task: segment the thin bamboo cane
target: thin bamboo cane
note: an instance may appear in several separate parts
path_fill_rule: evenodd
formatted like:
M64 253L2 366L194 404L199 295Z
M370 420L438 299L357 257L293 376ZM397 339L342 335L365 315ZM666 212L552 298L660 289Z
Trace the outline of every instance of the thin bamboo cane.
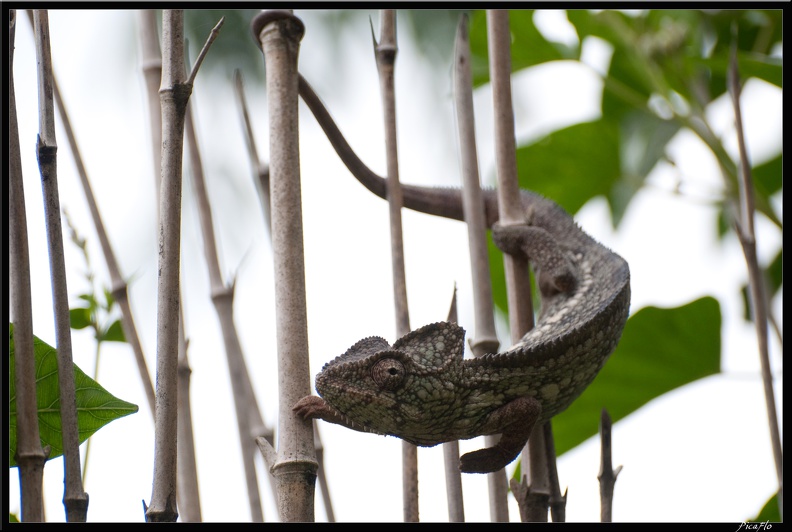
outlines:
M21 521L26 522L39 522L44 521L42 488L44 467L49 451L41 447L37 410L36 387L28 242L23 180L13 73L13 65L16 19L16 11L11 9L9 24L9 192L8 200L9 212L9 299L11 317L14 328L15 371L13 375L16 393L16 431L17 435L16 460L19 470L21 501Z
M498 187L499 221L504 225L523 222L516 165L514 121L511 93L511 69L509 13L502 10L488 10L487 14L488 44L490 59L490 74L493 96L495 150ZM516 343L534 325L527 257L504 254L504 262L512 344ZM538 502L528 514L531 521L546 521L549 489L545 459L543 432L540 427L535 427L528 441L529 456L523 454L522 466L530 465L531 483L531 500Z
M486 235L485 208L479 179L472 92L472 77L470 69L470 54L467 15L462 15L458 26L455 49L454 92L463 179L463 204L464 216L467 223L473 286L474 310L476 327L475 338L469 341L474 356L482 356L488 353L496 353L499 346L495 326ZM493 522L508 522L508 483L505 470L488 474L490 517ZM485 436L486 446L491 447L497 443L498 435Z
M75 384L73 369L69 308L57 176L57 145L55 135L52 66L50 50L48 11L37 10L33 12L39 80L39 110L40 130L37 148L42 182L48 242L55 322L58 365L58 381L60 389L60 410L64 460L64 504L68 522L86 522L89 495L83 491L81 473Z
M380 10L380 42L376 41L372 27L372 39L374 43L376 62L379 76L384 120L387 175L386 187L389 210L392 271L397 338L407 334L410 330L405 274L401 210L403 202L398 170L398 154L396 126L394 74L395 59L398 51L396 36L396 10ZM419 522L417 449L415 445L402 440L403 512L405 522Z

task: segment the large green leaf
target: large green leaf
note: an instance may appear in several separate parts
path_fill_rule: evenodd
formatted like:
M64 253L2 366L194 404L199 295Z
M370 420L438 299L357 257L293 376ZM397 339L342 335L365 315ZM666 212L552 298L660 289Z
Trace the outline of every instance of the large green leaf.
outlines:
M42 446L51 446L50 458L54 458L63 454L57 357L57 352L54 348L34 336L35 375L39 430ZM109 422L138 411L138 406L116 398L73 364L76 394L79 440L80 444ZM16 466L15 458L17 438L16 431L17 422L15 381L14 377L15 367L14 337L13 324L10 324L9 394L10 398L9 417L9 466Z
M620 162L619 127L612 121L602 119L594 121L577 124L556 131L529 145L518 148L516 157L520 187L537 192L559 204L570 214L577 212L587 201L596 196L608 194L621 175Z
M762 197L765 201L769 202L770 197L780 190L783 186L782 173L782 154L780 153L774 158L752 168L752 175L757 195Z
M672 390L720 371L721 337L721 314L718 301L710 297L704 297L681 307L670 309L647 307L636 312L628 321L618 347L595 380L571 406L552 420L556 451L559 456L597 433L601 410L605 407L615 423L650 401Z

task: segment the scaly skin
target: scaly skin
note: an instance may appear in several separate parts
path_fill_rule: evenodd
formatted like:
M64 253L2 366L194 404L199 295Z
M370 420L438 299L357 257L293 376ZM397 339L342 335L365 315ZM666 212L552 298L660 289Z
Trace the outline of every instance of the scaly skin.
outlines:
M630 299L629 270L627 262L582 231L567 213L556 204L530 191L521 191L526 224L503 226L497 223L497 202L494 190L484 191L486 220L498 248L510 254L526 254L536 270L542 305L538 323L515 345L502 353L464 360L464 330L455 324L440 322L412 331L390 346L383 338L372 337L359 341L341 356L326 364L315 380L320 397L306 396L293 409L304 418L322 419L356 430L396 436L417 445L425 446L490 434L503 434L497 445L461 456L460 469L464 472L486 473L498 470L515 459L524 446L535 423L545 421L566 409L589 385L617 345L628 315ZM384 180L366 168L352 151L307 83L301 79L300 92L347 166L367 188L383 198L385 194ZM405 185L402 190L405 207L454 219L463 219L461 191L452 189L437 189Z

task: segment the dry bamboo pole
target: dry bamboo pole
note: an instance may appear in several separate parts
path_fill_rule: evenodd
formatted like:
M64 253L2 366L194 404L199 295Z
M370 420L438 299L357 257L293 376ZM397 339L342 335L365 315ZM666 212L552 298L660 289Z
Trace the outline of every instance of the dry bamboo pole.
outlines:
M498 188L499 220L504 225L524 223L521 205L516 165L514 125L510 79L511 72L509 14L502 10L487 10L488 45L490 58L490 74L493 96L495 151ZM512 344L516 343L534 325L527 257L504 254L504 262ZM549 486L545 459L543 431L539 425L532 432L527 447L529 451L527 459L524 452L522 466L530 465L531 483L530 491L532 503L528 516L530 521L547 521L547 502L549 498Z
M183 310L180 304L179 326L179 350L177 368L177 389L178 393L177 404L177 489L178 510L180 513L182 522L202 522L202 517L197 472L197 468L192 421L192 413L190 394L191 370L187 356L187 350L189 343L184 335L184 321Z
M304 33L304 24L289 10L272 10L259 13L252 22L252 30L263 52L267 75L267 89L270 126L270 181L273 253L274 257L279 383L279 423L277 460L270 470L277 481L278 510L281 520L288 522L299 521L314 521L314 498L317 464L315 454L312 424L300 419L291 408L301 398L310 393L309 354L307 323L299 151L298 118L298 82L297 63L300 41ZM263 452L265 460L272 459L272 450ZM257 438L257 444L266 447L265 438Z
M139 15L139 26L141 62L141 67L146 88L151 139L152 158L154 162L155 189L158 196L160 188L161 170L160 168L162 137L160 99L157 97L162 77L162 60L159 43L155 10L140 10ZM156 206L159 220L159 201Z
M394 73L395 61L398 50L396 38L396 10L380 10L380 42L376 41L372 25L372 38L375 50L375 55L380 84L384 120L387 175L386 186L386 193L389 209L392 273L396 322L396 336L400 337L410 332L405 273L401 211L403 203L398 171L398 156L395 102ZM417 446L402 440L403 512L405 522L419 522Z
M161 174L160 199L157 328L157 404L155 424L155 457L152 497L146 512L147 521L175 522L178 516L176 504L177 438L177 366L180 304L179 287L182 176L183 127L185 110L191 87L184 82L184 55L183 10L164 10L162 31L163 71L160 93L162 118Z
M443 443L444 468L446 480L446 495L449 518L449 522L465 522L464 511L463 495L461 473L459 469L459 444L458 440ZM455 285L451 305L447 318L447 322L458 323L456 291Z
M37 145L37 151L42 182L49 252L55 322L58 365L58 381L60 389L60 410L64 459L64 504L68 522L86 522L89 495L83 491L81 475L77 413L71 343L69 308L57 178L57 145L55 135L52 69L47 11L36 10L33 12L38 70L40 132Z
M259 184L260 197L267 233L271 236L270 195L269 186L269 167L266 163L262 163L259 158L244 90L243 81L241 74L238 69L235 73L235 87L245 131L246 142L251 164ZM314 421L314 443L318 465L317 476L319 483L328 522L335 522L333 507L328 484L323 465L323 446L318 425ZM264 423L260 411L252 422L254 433L267 440L271 447L273 441L273 430ZM273 495L276 489L273 476L269 475L267 477L271 484ZM257 404L254 400L253 404L257 409Z
M204 172L192 116L193 112L192 105L187 104L185 132L192 176L204 247L204 253L210 281L210 295L216 311L222 332L233 393L243 463L252 522L263 522L264 518L255 468L255 446L249 413L255 400L251 386L246 386L248 374L241 345L233 320L233 312L234 282L228 285L224 283L220 269L210 203L206 187Z
M9 303L14 332L15 370L13 375L16 393L16 422L17 440L16 459L19 471L21 502L21 522L40 522L44 520L42 489L44 467L49 451L41 448L38 422L33 334L28 241L23 180L13 73L13 64L16 18L16 10L11 10L9 20L9 192L8 200L9 212Z
M261 161L259 157L255 142L251 120L244 91L242 75L238 69L234 72L235 90L239 104L244 126L246 143L252 169L257 179L257 183L256 187L259 193L267 233L271 235L270 195L269 178L269 166Z
M603 407L601 414L600 426L601 442L601 465L598 477L600 484L601 514L601 522L612 522L612 510L614 486L618 475L622 468L621 464L614 470L612 464L612 425L611 418Z
M177 418L177 492L178 506L183 522L198 522L202 520L196 467L190 396L190 385L191 371L187 354L188 342L185 335L185 327L183 310L180 302L177 377L178 381ZM161 142L162 136L160 100L158 92L161 79L162 66L155 10L144 10L139 13L139 29L141 48L142 65L149 111L150 137L152 141L152 160L154 164L155 187L157 202L157 218L159 221L159 207L161 176Z
M740 212L736 230L745 257L749 280L750 308L756 330L759 356L771 444L776 470L778 487L777 496L779 512L783 518L783 460L772 375L768 350L768 305L761 271L756 252L756 235L754 229L755 207L751 167L745 143L740 100L741 87L736 54L736 35L733 34L728 79L728 88L732 101L740 159L739 172L739 190ZM736 34L736 25L732 32Z
M545 459L547 466L547 473L550 490L549 499L550 512L553 522L566 522L565 512L567 496L567 490L561 495L556 462L556 454L552 429L552 422L549 421L543 424L542 429L544 440Z
M479 356L498 351L499 344L495 330L494 313L487 246L484 202L481 190L475 136L475 127L472 92L472 78L470 70L470 53L467 15L462 15L458 24L455 47L454 92L463 180L463 210L468 229L471 269L473 276L473 293L476 334L469 342L474 355ZM504 469L488 474L490 517L493 522L508 522L508 483ZM487 446L496 445L498 436L485 436Z
M179 285L183 136L186 109L195 76L223 21L213 28L189 76L185 78L184 55L183 10L164 10L163 15L163 73L160 91L162 115L162 177L160 199L160 221L157 339L157 409L155 423L155 462L151 503L146 512L147 521L175 521L178 516L176 508L177 449L177 406L178 402L177 371L179 352L180 314L180 290Z

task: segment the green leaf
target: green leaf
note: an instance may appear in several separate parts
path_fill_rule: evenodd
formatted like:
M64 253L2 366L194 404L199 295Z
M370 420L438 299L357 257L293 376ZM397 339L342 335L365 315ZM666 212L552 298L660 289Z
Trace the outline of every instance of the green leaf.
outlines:
M756 523L773 522L781 522L782 520L780 514L777 494L774 494L765 504L757 516L747 521L748 522Z
M776 157L752 168L752 175L756 191L767 200L778 191L782 189L783 184L782 175L782 155L780 152Z
M42 446L50 445L51 449L49 460L63 454L58 374L57 353L54 348L34 336L34 346L36 374L36 390L40 438ZM73 364L76 394L79 441L81 443L109 422L138 411L138 406L116 398ZM9 393L10 398L9 417L9 466L15 467L17 413L16 412L15 367L13 324L10 324Z
M773 260L766 270L766 275L769 282L769 296L772 297L780 290L783 284L783 250L780 249Z
M618 347L595 380L571 406L552 420L556 451L559 456L597 433L601 410L606 407L614 423L635 411L648 402L672 390L720 371L721 337L721 314L719 304L714 298L704 297L681 307L670 309L647 307L636 312L628 321Z
M108 313L109 312L111 311L115 303L115 299L113 295L111 290L104 288L104 292L106 303L105 309Z
M595 121L577 124L556 131L532 144L518 148L516 157L520 187L534 191L554 201L571 214L577 212L587 201L596 196L608 194L621 175L620 164L619 131L617 125L612 121L601 119Z
M619 127L620 159L621 172L619 178L608 193L613 218L614 226L618 226L632 198L643 186L646 178L660 160L665 158L667 144L679 130L681 125L678 121L664 120L651 113L643 111L634 111L626 114L621 120Z
M108 328L101 336L99 340L102 341L107 341L126 342L126 341L122 326L120 319L112 323Z
M89 293L85 293L78 296L79 299L82 299L88 302L91 306L95 306L97 304L93 294Z
M80 308L76 308L70 309L70 325L72 329L82 329L87 327L92 326L91 313L90 309L86 308Z

